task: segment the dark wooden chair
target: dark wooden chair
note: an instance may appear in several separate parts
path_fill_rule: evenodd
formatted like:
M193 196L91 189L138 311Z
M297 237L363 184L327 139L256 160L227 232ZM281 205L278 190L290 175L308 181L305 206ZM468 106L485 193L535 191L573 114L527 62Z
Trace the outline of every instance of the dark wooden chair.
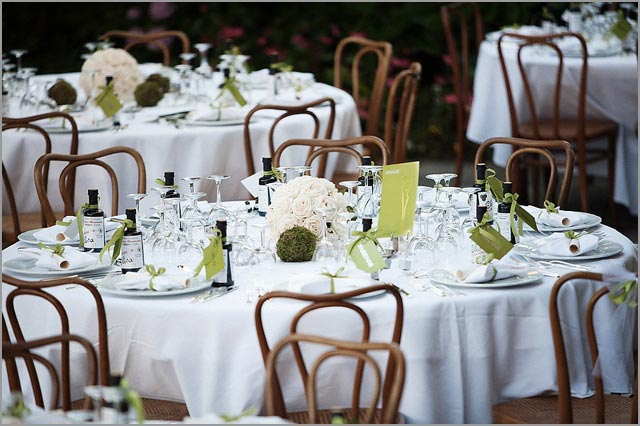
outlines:
M340 41L334 54L334 86L348 91L354 98L361 120L366 124L363 134L381 137L380 124L380 119L382 112L387 77L391 58L393 51L392 45L388 42L371 40L358 36L349 36ZM376 64L374 71L364 69L371 57L375 58ZM373 75L373 78L366 78L367 75ZM355 49L355 53L351 52Z
M124 50L130 51L132 47L139 45L146 45L158 47L163 54L163 66L170 66L171 60L170 51L168 47L162 40L168 38L178 38L182 46L182 53L190 53L190 43L188 38L183 31L172 30L144 33L140 33L131 31L115 30L110 30L98 37L100 40L125 39L125 43ZM183 59L181 63L186 63Z
M254 115L263 111L279 111L283 112L279 116L275 118L270 128L268 140L270 157L274 156L276 144L274 137L276 129L281 122L286 119L293 116L307 116L312 120L313 124L311 138L315 139L319 137L320 125L320 121L316 113L310 108L319 107L327 103L330 109L330 113L326 128L324 135L324 139L331 139L335 120L335 101L329 97L325 97L299 106L289 106L272 104L270 105L259 105L253 108L247 115L244 122L244 140L245 156L248 174L252 176L255 172L250 124L251 120ZM320 168L324 171L326 164L326 158L323 158Z
M512 137L541 140L565 140L570 142L575 149L581 202L581 210L588 212L588 195L587 164L606 159L608 166L609 199L612 218L615 224L616 218L616 211L613 197L614 193L615 175L614 171L616 143L618 127L614 121L586 118L586 99L588 64L587 47L584 38L578 33L565 32L540 36L529 36L512 33L502 34L498 40L498 51L507 93L511 120ZM530 85L527 70L523 63L522 53L524 49L531 46L544 46L556 53L557 63L553 93L545 92L544 97L552 97L553 105L550 118L541 117ZM581 47L581 65L578 83L577 106L574 114L569 117L560 117L560 102L562 91L562 79L564 63L564 54L556 42L564 37L576 39ZM524 89L530 120L526 122L519 120L514 97L510 82L510 77L504 57L503 42L506 37L520 41L517 51L517 62ZM608 149L594 149L588 144L602 137L608 138Z
M441 6L440 12L449 56L456 99L455 109L456 113L456 140L454 146L456 158L456 171L458 183L462 181L465 145L467 141L466 132L470 112L473 89L473 62L477 56L481 42L484 38L484 28L483 17L477 4L470 2L461 2ZM460 34L456 41L454 33L455 29L459 30ZM473 27L469 29L467 18L471 18ZM475 41L474 46L470 47L471 41Z
M401 163L406 162L407 143L410 133L414 112L419 82L421 77L422 68L421 64L417 62L413 62L408 69L401 71L394 79L390 88L387 100L387 106L385 114L384 136L384 140L388 146L391 153L392 163Z
M121 154L125 154L133 158L138 171L138 182L137 189L138 193L146 193L146 170L144 162L139 152L132 148L122 146L120 147L113 147L91 153L76 155L50 153L42 156L37 160L34 171L36 190L46 222L46 226L53 226L56 221L56 216L51 206L43 180L43 170L48 169L51 162L67 162L59 175L59 189L64 205L64 215L75 215L74 200L70 190L73 186L75 172L79 166L94 165L103 168L109 176L111 184L112 205L111 214L116 216L119 212L118 207L119 188L117 175L112 167L105 161L105 157Z
M77 125L73 117L66 113L62 112L52 112L37 115L17 118L2 117L2 131L26 129L32 130L39 133L42 137L44 142L44 154L52 153L52 145L50 136L46 129L37 123L42 120L51 120L58 119L67 121L70 131L70 136L71 140L69 154L76 154L78 149L78 130ZM5 229L3 220L3 234L2 239L4 243L10 244L16 242L19 234L26 230L36 228L39 226L46 226L45 216L42 212L37 214L25 213L21 213L16 203L13 189L10 178L3 160L2 167L2 171L4 190L8 200L11 219L12 229ZM49 170L48 166L41 170L44 190L46 193ZM17 167L21 167L25 164L11 165ZM72 196L74 190L73 185L70 189Z
M518 158L533 154L545 159L549 172L549 176L545 196L545 200L551 201L558 206L565 206L569 193L573 176L574 154L572 147L568 142L559 140L544 141L513 138L492 138L482 143L477 149L475 159L475 165L484 161L485 152L491 146L497 144L507 144L512 146L513 150L507 161L505 181L511 181L514 185L513 190L521 194L525 192L520 187ZM559 192L556 187L558 160L554 153L562 152L564 174Z
M561 288L568 282L575 279L602 281L602 275L590 272L573 272L560 277L556 282L552 290L549 305L550 320L557 370L558 396L541 396L504 402L493 407L494 423L531 423L542 424L555 423L566 424L575 423L579 424L598 423L637 424L638 389L637 384L637 351L635 355L635 386L633 398L620 395L604 394L602 379L594 376L596 396L584 399L571 397L568 361L565 348L558 303L558 298ZM610 291L603 287L593 294L588 303L586 314L586 330L590 348L593 367L598 355L597 339L594 330L594 309L597 302ZM632 351L633 338L628 343ZM611 327L609 332L616 332ZM606 299L600 303L608 303ZM610 408L605 411L605 405Z
M279 291L267 293L258 300L255 310L255 317L256 329L261 352L266 367L270 358L275 359L275 349L271 349L265 333L263 315L264 304L268 301L276 299L291 299L310 303L301 308L292 318L290 329L292 335L299 333L298 328L301 319L306 315L319 309L336 308L347 309L357 315L362 322L362 333L359 343L370 343L371 324L367 313L351 298L384 290L393 296L396 306L394 324L389 342L398 346L401 338L404 310L402 298L398 289L390 284L380 284L342 293L316 295ZM317 421L330 420L330 410L315 411L315 403L308 407L308 411L298 412L287 412L284 398L278 377L274 374L269 382L268 399L267 405L271 413L298 423L314 423L313 418ZM374 420L395 420L389 423L398 423L397 405L392 409L394 401L392 397L392 381L385 380L382 392L383 406L381 410L375 410ZM359 358L355 372L350 414L352 421L358 421L363 413L359 406L365 360ZM305 383L309 377L302 352L295 339L290 340L299 372ZM390 357L387 363L386 378L398 372L394 357Z

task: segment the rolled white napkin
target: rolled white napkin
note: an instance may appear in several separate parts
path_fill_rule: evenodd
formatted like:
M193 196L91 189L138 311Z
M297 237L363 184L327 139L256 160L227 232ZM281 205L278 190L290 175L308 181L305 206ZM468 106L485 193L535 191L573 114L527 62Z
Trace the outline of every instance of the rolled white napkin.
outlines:
M192 121L227 121L244 119L250 110L248 107L230 106L228 107L217 108L207 107L201 107L191 111L186 115L186 119Z
M172 271L161 275L154 277L152 282L153 290L158 291L168 291L184 289L189 287L191 283L191 275L187 273L181 273L178 271ZM151 275L146 271L132 272L126 273L121 280L118 280L114 285L117 289L126 290L144 290L151 289L150 285Z
M565 211L560 209L558 213L550 213L545 209L529 205L524 207L535 219L537 223L556 228L576 226L587 222L590 216L584 213L580 212Z
M589 252L596 249L598 246L598 237L591 234L585 234L576 239L570 239L565 236L564 233L555 233L547 237L537 240L535 244L539 246L539 253L545 255L568 256L578 256Z
M56 224L50 227L41 229L33 233L33 237L38 241L47 244L53 244L65 242L66 243L78 243L80 239L76 231L75 238L71 238L64 233L68 230L68 226ZM120 224L116 222L112 222L106 219L105 220L105 234L118 228ZM75 216L65 216L62 222L72 222L71 226L76 226Z
M73 270L86 268L96 264L98 261L97 257L90 254L82 252L70 247L66 247L62 255L55 254L50 250L37 247L19 248L20 253L28 257L37 259L34 266L54 271L59 270Z
M529 267L509 261L508 259L502 259L500 260L494 260L485 265L469 265L461 267L456 270L456 277L459 281L467 283L483 283L490 282L514 276L525 273L529 270Z

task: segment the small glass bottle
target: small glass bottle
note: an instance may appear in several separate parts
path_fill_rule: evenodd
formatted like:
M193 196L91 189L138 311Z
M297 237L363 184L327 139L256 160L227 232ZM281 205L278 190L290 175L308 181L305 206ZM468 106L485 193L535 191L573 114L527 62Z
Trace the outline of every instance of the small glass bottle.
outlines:
M358 199L366 193L367 195L371 195L373 192L374 178L372 173L368 171L362 171L358 179L359 184L360 185L356 187L356 191ZM362 161L362 166L372 166L372 160L370 156L363 156Z
M486 170L487 168L485 163L478 163L476 166L476 182L473 187L480 189L474 195L476 202L471 205L470 213L478 217L477 212L477 207L482 206L487 207L487 210L491 216L492 214L492 197L490 191L486 191ZM481 221L481 217L477 220Z
M479 264L484 263L487 255L485 251L473 241L471 243L471 254L472 262ZM477 209L476 213L477 223L481 222L483 218L485 213L487 213L487 207L480 205ZM489 225L493 226L493 222L491 219L488 223Z
M368 231L372 228L373 220L372 218L363 218L362 220L363 232L367 232Z
M213 277L212 287L226 287L233 286L234 282L231 261L232 243L227 240L227 224L226 220L216 220L216 228L220 231L222 242L222 253L224 264L224 268Z
M83 241L83 250L91 252L100 252L105 245L105 241L104 212L99 208L98 201L98 189L88 189L88 199L89 197L88 207L83 210L82 219Z
M125 274L128 272L136 272L144 266L144 260L143 239L142 232L136 228L136 209L126 209L126 213L127 219L133 222L133 228L127 228L124 233L121 251L121 265L122 273Z
M175 184L175 173L173 172L165 172L164 174L164 178L165 186L174 186ZM180 194L174 189L171 189L166 193L165 198L180 198Z
M271 195L269 189L267 185L277 181L272 169L272 159L269 157L262 157L263 169L263 176L259 178L258 182L259 186L258 197L258 212L260 216L266 216L268 206L271 204Z
M496 219L498 230L502 236L513 244L519 243L519 235L514 235L512 228L511 230L510 220L511 202L507 202L504 200L498 204ZM512 182L503 182L503 189L504 195L508 194L512 194ZM518 224L518 219L517 214L514 213L514 220L517 228Z

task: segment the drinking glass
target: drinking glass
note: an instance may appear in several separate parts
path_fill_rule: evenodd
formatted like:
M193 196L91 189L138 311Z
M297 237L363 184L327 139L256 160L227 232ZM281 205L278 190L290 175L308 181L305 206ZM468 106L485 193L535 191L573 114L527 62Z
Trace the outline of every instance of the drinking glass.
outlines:
M327 219L328 215L335 213L335 208L321 207L315 209L315 213L321 215L322 219L322 238L318 241L314 255L314 260L323 266L326 267L334 266L338 258L338 252L333 242L328 238Z
M188 176L190 177L185 177L181 178L181 180L187 182L189 187L189 191L192 193L196 192L195 191L195 183L200 181L202 177L196 176Z
M190 65L190 61L197 56L195 53L182 53L178 56L184 61L185 64Z
M423 213L425 205L424 199L424 195L430 188L422 186L418 186L418 198L416 208L417 230L409 240L407 245L407 249L405 253L405 269L420 270L424 270L433 263L433 253L435 246L435 242L429 235L429 222L427 217L426 224L426 233L423 218Z
M255 200L244 202L249 204L240 205L236 205L232 207L231 211L233 219L233 229L232 240L235 245L239 243L243 244L248 243L247 224L248 218L255 214L254 208ZM242 232L240 232L240 227L242 227Z
M283 166L276 169L281 172L283 176L283 183L286 183L298 177L304 176L306 173L311 171L311 166Z
M206 53L211 47L211 43L196 43L194 46L196 50L200 53L201 62L198 68L197 67L197 72L207 77L211 76L212 70L208 62Z
M365 183L362 187L361 194L359 197L357 207L358 216L365 218L373 218L377 216L379 212L379 206L380 186L378 176L378 172L383 168L380 166L361 165L357 167L361 172L364 178ZM372 185L368 185L371 180L373 180Z
M169 205L162 205L155 208L158 212L160 219L157 226L158 230L156 236L151 245L150 260L157 267L164 267L176 264L177 246L173 225L166 220L166 213L173 209L173 207Z
M347 188L348 192L347 200L348 206L352 207L354 210L357 204L357 197L356 197L354 192L354 188L359 186L360 185L360 181L342 181L338 183L340 185L346 188Z
M174 68L178 73L180 82L178 92L176 95L176 103L179 103L181 101L188 103L192 102L193 98L191 92L191 72L192 68L191 65L185 64L179 64L174 66Z
M207 224L207 213L201 210L198 204L198 200L205 197L207 195L202 192L190 192L182 195L188 202L181 215L182 219L187 219L192 222L192 226L196 228L193 232L196 240L205 241L205 227ZM180 229L188 231L182 225Z
M463 235L465 229L470 229L472 223L475 223L476 219L476 197L473 195L480 190L480 188L472 187L465 187L460 190L468 195L467 199L467 203L469 208L469 213L467 217L463 220L461 226L463 230Z
M202 259L204 246L202 238L204 234L204 225L203 221L196 217L190 216L192 217L184 217L180 219L182 228L186 230L186 239L179 247L177 253L178 256L182 265L188 267L190 272L193 272Z
M214 181L216 186L216 198L214 206L211 211L209 217L208 221L210 225L215 225L216 220L227 220L229 216L227 211L223 208L222 204L221 191L221 187L222 181L230 178L230 175L214 174L206 177L206 179Z
M268 238L266 233L269 228L269 224L265 221L260 222L250 225L260 230L260 246L253 249L253 257L256 263L265 263L270 264L276 262L276 255L274 251L269 248L268 242Z
M128 194L127 197L134 200L136 213L136 228L139 230L143 230L142 221L143 217L140 208L140 201L145 198L148 194L144 194L132 193L133 194Z
M24 49L14 49L9 52L12 54L16 57L17 67L17 72L19 72L22 70L21 57L27 53L28 53L28 51Z

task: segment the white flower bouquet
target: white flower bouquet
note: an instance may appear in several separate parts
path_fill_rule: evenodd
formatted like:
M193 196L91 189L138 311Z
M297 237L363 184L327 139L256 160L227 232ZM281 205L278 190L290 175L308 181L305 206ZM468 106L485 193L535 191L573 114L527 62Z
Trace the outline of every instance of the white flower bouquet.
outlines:
M82 89L87 93L92 93L92 89L106 84L106 76L113 76L115 84L115 91L121 101L128 102L133 101L135 88L145 80L139 70L137 61L129 53L122 49L109 48L104 50L99 50L93 53L83 64L79 84Z
M298 225L306 228L318 236L322 234L322 216L314 212L318 208L334 208L334 212L327 216L326 221L334 222L340 213L346 212L347 201L344 195L338 191L333 183L325 179L307 176L302 176L292 180L278 188L272 196L271 204L268 208L266 217L270 227L271 238L277 242L281 233Z

